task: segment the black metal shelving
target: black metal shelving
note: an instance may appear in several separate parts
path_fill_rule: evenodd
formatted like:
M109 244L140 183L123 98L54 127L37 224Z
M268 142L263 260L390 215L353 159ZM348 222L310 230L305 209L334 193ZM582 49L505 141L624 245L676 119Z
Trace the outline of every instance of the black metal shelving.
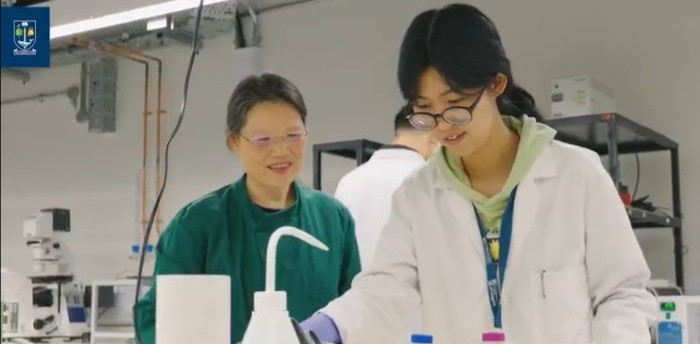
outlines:
M602 155L607 156L609 172L616 186L621 183L619 155L658 151L670 153L671 163L671 181L673 204L672 215L648 211L627 206L627 211L634 228L669 228L673 229L674 245L674 258L677 286L684 287L682 220L679 163L679 148L676 142L653 130L616 113L604 113L548 120L548 124L558 131L557 139L569 143L588 148Z
M313 185L316 190L321 190L322 172L322 157L324 153L352 159L356 160L358 166L367 161L375 151L381 148L383 144L373 141L365 139L359 139L357 140L342 141L317 144L313 145Z

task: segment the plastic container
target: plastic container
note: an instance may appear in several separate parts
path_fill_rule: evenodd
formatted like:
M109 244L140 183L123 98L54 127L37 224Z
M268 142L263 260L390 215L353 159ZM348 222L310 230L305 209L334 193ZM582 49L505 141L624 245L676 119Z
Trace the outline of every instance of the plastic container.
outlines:
M482 339L481 343L496 343L507 344L506 340L506 336L504 332L500 331L490 331L488 332L484 332L482 335Z
M410 343L413 344L433 344L433 336L425 334L412 334Z
M275 291L276 269L276 253L279 239L284 236L290 236L295 237L321 250L328 251L328 247L311 235L295 227L283 226L276 230L271 236L268 243L266 266L266 287L265 291L254 293L254 310L241 344L293 344L300 343L300 339L289 316L287 305L286 291Z

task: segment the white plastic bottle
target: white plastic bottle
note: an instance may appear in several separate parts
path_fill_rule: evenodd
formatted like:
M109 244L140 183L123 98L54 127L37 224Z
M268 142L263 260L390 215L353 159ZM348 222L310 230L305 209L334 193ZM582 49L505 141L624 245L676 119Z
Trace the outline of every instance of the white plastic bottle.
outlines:
M433 344L433 336L425 334L412 334L410 343L413 344Z
M269 239L266 264L266 287L265 291L254 293L254 310L241 344L291 344L300 343L295 331L287 310L286 291L275 291L276 253L279 239L283 236L293 236L321 250L328 251L328 247L311 235L295 227L283 226L276 230Z

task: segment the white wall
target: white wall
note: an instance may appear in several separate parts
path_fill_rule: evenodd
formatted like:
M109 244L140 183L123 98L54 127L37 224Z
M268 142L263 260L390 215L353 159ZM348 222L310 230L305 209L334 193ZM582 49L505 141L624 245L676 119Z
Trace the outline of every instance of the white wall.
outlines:
M560 76L581 73L592 74L614 89L620 112L677 140L681 147L681 170L686 240L689 252L686 258L687 285L700 294L700 270L689 268L700 264L700 214L700 192L690 178L700 174L700 140L692 130L700 124L696 107L691 105L700 90L700 1L682 0L643 3L634 0L570 2L535 0L526 2L506 1L473 1L497 23L513 65L516 80L533 93L546 113L549 81ZM2 108L2 265L27 267L28 258L19 236L22 219L33 210L49 205L63 205L72 208L74 225L73 250L90 257L79 261L80 272L85 279L110 277L130 265L125 257L133 235L133 176L139 164L140 67L126 62L120 64L118 133L110 137L91 135L73 120L74 111L60 101ZM396 63L401 36L412 17L425 8L440 6L446 1L390 0L326 0L265 13L261 16L264 49L263 66L288 77L301 87L308 104L312 143L364 137L385 142L390 137L393 114L401 102L396 85ZM224 105L231 90L230 36L207 42L197 61L188 115L173 151L172 178L165 208L166 218L187 201L236 177L240 172L223 146ZM665 155L643 155L640 194L651 193L656 204L670 206L670 175ZM673 278L670 231L646 231L638 235L656 278ZM170 125L178 106L187 55L184 48L173 48L157 52L166 59ZM45 71L28 85L10 90L3 79L3 100L10 92L23 94L67 86L67 80L77 83L77 68L69 67L63 70ZM338 177L352 165L339 159L328 159L324 189L332 190ZM308 153L303 180L311 184L311 157ZM624 167L628 185L635 181L629 158Z
M52 98L43 103L27 103L2 107L2 265L25 271L30 268L29 252L21 239L22 220L38 209L49 207L66 207L71 209L72 231L67 240L78 259L76 269L81 279L111 278L136 266L128 258L135 231L137 193L136 186L137 173L141 165L143 86L143 66L129 61L120 61L118 78L117 133L102 135L88 133L86 124L77 124L74 118L75 111L64 98ZM226 148L224 138L225 108L231 88L232 68L221 61L221 56L230 56L230 46L222 42L207 46L207 52L198 58L191 82L188 110L181 130L172 146L169 186L164 197L163 218L167 221L179 207L208 191L230 182L240 174L240 170ZM184 48L168 48L157 53L166 58L164 77L168 122L167 135L172 130L179 110L186 63L189 56ZM38 72L27 86L3 78L3 100L18 94L30 94L64 88L79 81L79 65ZM150 134L152 140L155 134L153 123ZM152 182L150 195L154 195Z

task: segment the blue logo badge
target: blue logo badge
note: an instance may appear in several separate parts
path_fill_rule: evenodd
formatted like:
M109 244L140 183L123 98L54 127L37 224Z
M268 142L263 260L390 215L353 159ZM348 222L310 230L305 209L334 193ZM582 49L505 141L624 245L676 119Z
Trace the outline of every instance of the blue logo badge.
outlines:
M21 68L50 67L50 32L49 7L0 7L2 20L0 33L1 37L1 64L3 68Z
M36 20L14 20L14 41L16 48L13 52L15 56L20 55L29 55L34 56L37 52L34 48L36 41Z

